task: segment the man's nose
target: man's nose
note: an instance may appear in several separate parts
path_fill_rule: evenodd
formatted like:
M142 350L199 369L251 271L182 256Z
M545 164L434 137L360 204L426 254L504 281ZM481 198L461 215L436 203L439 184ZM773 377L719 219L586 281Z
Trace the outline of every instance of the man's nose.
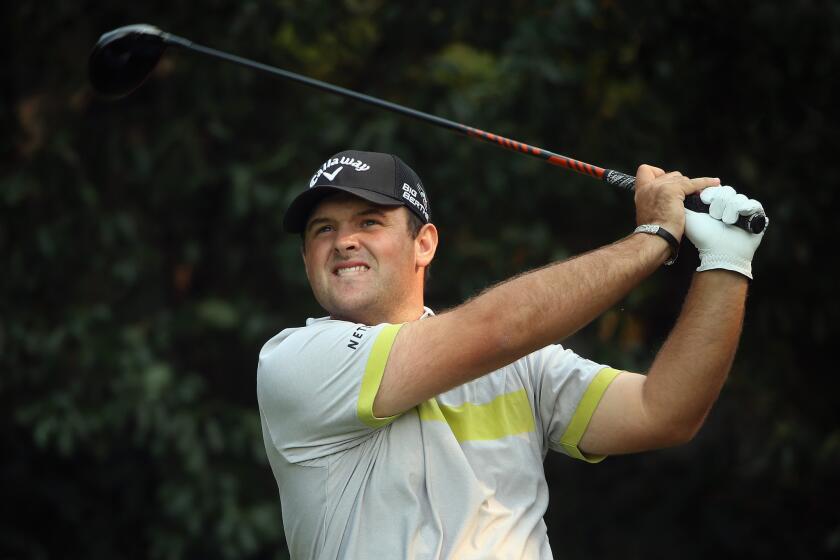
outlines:
M342 252L353 251L359 248L359 245L356 231L348 228L346 229L342 228L339 232L339 234L336 239L335 250L340 253Z

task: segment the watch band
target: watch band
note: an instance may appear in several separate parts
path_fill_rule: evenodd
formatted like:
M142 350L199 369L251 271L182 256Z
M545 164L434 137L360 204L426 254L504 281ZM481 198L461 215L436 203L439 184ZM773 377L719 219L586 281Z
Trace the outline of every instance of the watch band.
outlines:
M669 259L665 261L664 266L671 266L677 259L680 245L676 238L673 235L658 224L643 224L635 228L634 233L646 233L660 236L667 241L671 249L671 255Z

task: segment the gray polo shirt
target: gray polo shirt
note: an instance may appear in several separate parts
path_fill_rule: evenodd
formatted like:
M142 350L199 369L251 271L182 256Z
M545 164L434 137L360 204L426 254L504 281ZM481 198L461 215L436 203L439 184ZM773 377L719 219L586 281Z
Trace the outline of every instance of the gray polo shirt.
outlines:
M293 559L338 558L383 560L393 558L552 558L543 518L549 496L542 463L549 448L592 463L604 457L585 457L577 446L599 401L618 371L582 358L558 345L548 346L498 370L442 394L394 417L375 418L372 406L394 338L402 325L383 324L370 326L325 318L308 320L305 327L286 329L268 341L260 352L257 391L265 447L278 487L287 542Z

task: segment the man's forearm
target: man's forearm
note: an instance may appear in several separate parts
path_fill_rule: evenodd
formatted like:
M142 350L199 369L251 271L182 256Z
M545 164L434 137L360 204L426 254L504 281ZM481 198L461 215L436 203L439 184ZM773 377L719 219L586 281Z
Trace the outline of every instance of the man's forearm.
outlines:
M646 411L658 425L673 429L676 441L688 440L699 428L718 395L731 367L735 354L742 327L748 282L744 275L724 270L712 270L695 274L682 310L674 328L658 354L644 383L643 400Z
M474 318L474 324L484 325L493 324L498 325L498 345L510 354L500 358L500 362L516 358L565 338L587 324L611 306L662 264L669 254L669 246L661 238L644 234L635 234L610 245L569 260L522 275L494 287L463 306L462 312Z

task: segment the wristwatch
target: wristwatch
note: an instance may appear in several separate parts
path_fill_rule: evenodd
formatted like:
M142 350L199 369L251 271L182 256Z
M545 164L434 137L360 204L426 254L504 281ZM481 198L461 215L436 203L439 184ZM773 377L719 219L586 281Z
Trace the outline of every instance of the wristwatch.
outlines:
M665 261L664 266L670 266L675 262L678 256L680 244L673 235L658 224L643 224L635 228L634 233L645 233L659 236L667 241L671 249L671 255L669 259Z

